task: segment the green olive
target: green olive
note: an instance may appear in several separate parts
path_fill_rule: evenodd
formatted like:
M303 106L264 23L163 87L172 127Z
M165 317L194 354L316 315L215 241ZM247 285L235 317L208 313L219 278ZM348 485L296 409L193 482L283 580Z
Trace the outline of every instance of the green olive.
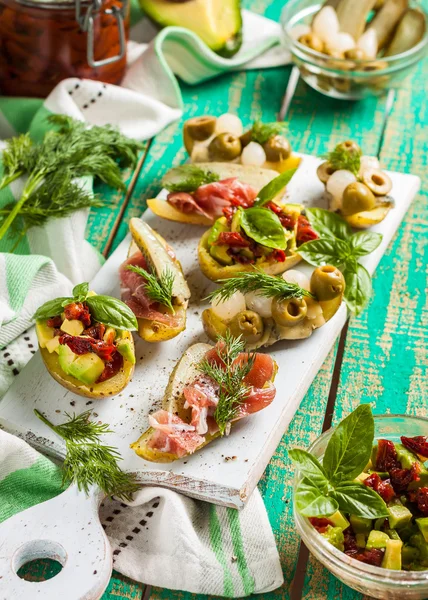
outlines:
M346 187L343 194L342 203L342 211L344 215L351 215L360 212L370 210L375 207L376 202L375 197L371 190L364 184L359 182L353 182Z
M379 169L375 168L368 168L363 171L362 175L362 179L364 183L375 195L379 196L383 196L388 195L392 188L392 182L388 175Z
M318 52L323 52L324 45L321 39L317 35L312 32L307 33L303 35L298 39L299 43L312 49Z
M241 153L242 148L241 143L239 138L229 133L225 132L216 136L210 143L208 148L210 159L214 161L231 161L238 157Z
M240 136L240 140L242 148L246 147L252 140L252 129L251 129L247 131L242 135Z
M259 314L250 310L246 310L240 312L232 319L228 325L230 331L233 336L236 337L242 336L243 340L247 343L251 344L257 342L262 337L264 329L263 320Z
M307 311L307 306L306 302L302 297L301 299L295 298L284 299L286 300L277 299L272 302L272 315L276 323L281 326L288 326L288 327L296 325L302 321L306 317Z
M280 135L275 135L268 140L263 146L268 161L275 162L286 159L290 156L291 152L291 147L289 141L284 137Z
M365 60L366 58L365 52L361 49L357 47L351 49L346 51L344 54L345 58L352 60L356 60L358 61Z
M317 175L321 182L326 184L329 178L332 174L333 174L335 170L332 166L328 161L324 161L326 162L321 163L317 169Z
M217 118L209 116L202 116L189 119L184 123L183 130L183 142L188 153L191 154L195 141L203 141L209 138L214 132Z
M224 321L217 316L215 312L211 309L205 309L202 314L202 321L204 330L208 337L213 341L217 341L218 337L224 337L227 332L227 326Z
M355 154L362 155L362 151L359 145L355 142L351 140L346 140L348 141L343 142L338 145L336 149L345 151L349 153Z
M342 301L343 294L345 289L345 281L343 276L339 269L330 265L317 267L312 274L310 284L311 291L315 296L322 308L325 320L328 321L337 311Z

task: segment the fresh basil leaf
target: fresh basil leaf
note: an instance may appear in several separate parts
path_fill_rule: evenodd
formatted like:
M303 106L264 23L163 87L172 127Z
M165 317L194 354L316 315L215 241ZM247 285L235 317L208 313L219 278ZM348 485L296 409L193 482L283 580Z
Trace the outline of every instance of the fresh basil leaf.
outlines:
M358 315L366 306L372 294L372 287L371 276L365 268L354 260L347 263L342 271L344 276L346 285L344 299L350 311Z
M312 226L319 235L323 237L334 237L347 242L352 235L352 229L344 219L340 215L324 209L318 208L307 208L306 213Z
M314 456L305 450L297 449L293 449L288 452L290 457L301 473L312 481L322 492L326 492L330 486L325 472L322 466Z
M299 483L294 494L294 501L297 509L300 514L306 517L327 517L335 513L338 509L338 504L335 499L325 496L322 492L312 481L307 478L303 478Z
M242 211L240 223L242 228L249 237L258 243L270 248L286 250L286 241L284 229L277 215L268 209L252 207Z
M341 486L338 486L335 490L331 492L331 496L337 501L341 511L369 519L373 519L388 516L387 506L379 494L372 489L364 485L356 483L347 483Z
M297 250L298 254L311 265L318 266L329 264L337 267L341 266L346 262L349 252L349 245L344 241L331 237L333 238L324 237L304 243Z
M323 459L323 467L328 478L332 483L337 484L346 480L352 480L361 473L369 461L374 437L374 422L370 404L362 404L342 421L335 429L328 443Z
M73 295L74 299L78 302L82 302L85 301L89 291L89 284L87 282L76 285L73 290Z
M73 298L61 297L49 301L45 303L40 307L36 311L32 318L35 320L42 320L50 318L61 315L64 306L72 302L73 302Z
M351 236L349 243L353 253L354 257L360 257L369 254L375 250L380 244L383 238L382 234L377 233L373 232L361 231Z
M259 191L258 196L253 206L256 207L261 207L271 201L275 198L282 192L293 176L297 169L298 168L287 170L272 180Z
M135 315L127 305L119 299L103 295L97 295L95 296L90 296L85 300L88 306L92 317L99 322L119 330L128 330L130 331L138 329L138 324Z

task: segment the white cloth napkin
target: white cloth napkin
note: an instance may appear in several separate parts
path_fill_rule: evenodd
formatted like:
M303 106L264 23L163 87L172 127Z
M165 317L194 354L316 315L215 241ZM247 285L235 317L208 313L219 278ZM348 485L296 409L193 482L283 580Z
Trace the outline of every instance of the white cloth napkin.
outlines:
M243 511L219 507L190 499L163 488L146 487L136 494L133 502L129 505L110 499L105 499L100 508L100 519L112 546L114 568L125 575L147 584L222 597L241 597L256 593L267 592L281 586L283 579L278 553L261 496L256 489ZM57 467L21 440L0 430L0 522L38 502L46 500L60 492L61 476Z

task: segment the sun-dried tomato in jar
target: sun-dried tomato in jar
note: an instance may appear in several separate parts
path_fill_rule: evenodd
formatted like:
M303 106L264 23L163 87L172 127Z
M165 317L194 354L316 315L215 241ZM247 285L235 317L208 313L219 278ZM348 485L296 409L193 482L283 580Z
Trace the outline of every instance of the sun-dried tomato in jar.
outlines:
M80 3L80 0L71 0L59 3L34 0L0 0L0 93L6 95L45 97L59 81L69 77L87 78L115 84L119 84L125 72L126 60L126 45L129 27L129 3L125 0L95 0Z

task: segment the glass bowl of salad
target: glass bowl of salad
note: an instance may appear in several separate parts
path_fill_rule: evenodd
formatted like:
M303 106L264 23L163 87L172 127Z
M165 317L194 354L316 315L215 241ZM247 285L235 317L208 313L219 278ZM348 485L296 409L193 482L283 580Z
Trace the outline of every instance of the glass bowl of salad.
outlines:
M309 489L303 490L305 494L298 495L299 485L308 481L308 471L299 469L299 464L304 458L292 455L299 450L290 450L290 455L297 465L294 487L294 516L297 529L303 541L313 555L332 573L341 581L355 590L372 597L391 600L422 600L428 598L428 472L426 468L428 455L428 419L403 415L384 415L371 417L374 428L373 445L369 461L360 474L352 479L361 489L369 487L377 492L384 501L389 515L375 519L352 515L349 511L354 509L347 498L337 512L324 518L320 516L315 518L302 515L302 498L306 498L310 504L317 501ZM326 456L327 447L337 428L333 428L321 435L309 448L308 453L315 457L326 471L332 468L332 458L340 456L343 449L337 447ZM364 512L364 497L355 498ZM352 452L356 455L363 450L355 443ZM371 425L360 422L360 432ZM347 436L341 431L339 446ZM351 482L341 482L342 492ZM414 452L421 449L424 443L424 455ZM331 513L335 507L325 511Z
M299 68L301 76L308 85L325 95L340 99L355 100L383 93L390 88L400 88L403 80L426 54L428 43L427 10L418 2L395 2L391 0L377 1L373 10L373 2L365 0L341 0L325 4L309 0L290 0L284 7L281 17L283 43L290 51L294 62ZM315 21L322 10L324 14Z

